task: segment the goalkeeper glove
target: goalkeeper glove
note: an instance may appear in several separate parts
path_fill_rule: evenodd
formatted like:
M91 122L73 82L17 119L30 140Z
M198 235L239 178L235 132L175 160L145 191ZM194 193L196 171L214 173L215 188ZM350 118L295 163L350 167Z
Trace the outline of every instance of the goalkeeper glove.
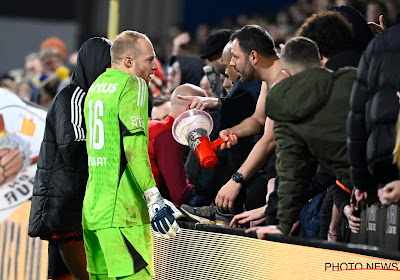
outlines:
M153 187L143 193L143 197L147 203L151 225L156 235L161 235L166 238L175 237L180 230L180 228L176 221L174 216L178 217L182 215L179 210L178 211L168 200L166 204L164 199L163 199L157 187Z

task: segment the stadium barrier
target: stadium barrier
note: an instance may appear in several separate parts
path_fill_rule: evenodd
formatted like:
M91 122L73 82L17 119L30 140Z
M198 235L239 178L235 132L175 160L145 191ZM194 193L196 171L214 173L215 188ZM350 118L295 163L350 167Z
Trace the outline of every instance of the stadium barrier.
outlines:
M385 246L393 242L390 250L376 246L356 244L336 243L330 243L325 241L274 235L267 236L265 241L257 239L255 234L245 234L244 230L210 225L205 225L186 222L180 222L182 230L176 238L166 240L162 238L154 238L155 280L208 280L287 279L354 279L354 277L381 277L378 279L400 279L400 255L398 249L398 233L397 228L398 222L397 205L395 209L383 208L376 211L376 222L385 218L389 222L382 227L387 228ZM37 238L29 238L27 234L30 200L23 204L4 222L0 224L0 280L42 280L47 279L47 243ZM371 213L362 212L364 228L367 229L367 214L369 223L373 223L374 211L370 209ZM369 225L370 230L376 226ZM388 227L395 225L396 229ZM365 236L370 234L365 230Z
M360 234L350 234L349 242L356 244L366 244L380 247L392 251L400 252L400 237L398 229L400 224L400 217L399 213L400 209L397 205L383 206L379 206L377 207L373 205L370 206L362 205L360 216L361 220L360 229Z
M354 277L381 277L378 279L400 279L400 252L386 250L375 246L328 242L287 236L271 235L264 240L257 239L255 234L245 234L243 229L228 228L212 225L205 225L186 222L180 222L182 230L177 237L169 240L161 238L155 238L155 268L157 280L202 280L208 279L212 280L283 279L354 279Z

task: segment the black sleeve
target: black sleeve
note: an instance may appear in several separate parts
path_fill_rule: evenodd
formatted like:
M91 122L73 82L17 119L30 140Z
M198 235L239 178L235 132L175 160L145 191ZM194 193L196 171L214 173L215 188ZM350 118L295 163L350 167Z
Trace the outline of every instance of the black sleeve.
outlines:
M352 182L355 187L363 191L376 187L376 183L368 170L367 157L366 159L368 135L366 129L366 106L371 94L368 87L369 79L368 80L371 55L373 49L370 45L361 58L357 73L357 79L354 84L351 94L350 103L350 110L347 121L347 133L348 137L347 141L348 155L350 166L350 170Z
M67 87L57 95L53 103L53 122L55 126L55 135L56 143L65 163L67 167L79 170L87 170L86 134L86 129L83 111L84 109L84 97L86 94L83 90L78 87L73 91L68 87Z
M343 210L345 206L350 204L350 194L345 191L340 187L338 185L334 185L332 192L333 197L333 201L336 206L341 214L343 215Z
M277 225L279 222L280 221L276 218L278 206L278 198L277 191L279 183L279 177L277 177L276 176L275 181L274 191L270 194L268 204L266 208L265 213L267 218L266 221L266 225Z

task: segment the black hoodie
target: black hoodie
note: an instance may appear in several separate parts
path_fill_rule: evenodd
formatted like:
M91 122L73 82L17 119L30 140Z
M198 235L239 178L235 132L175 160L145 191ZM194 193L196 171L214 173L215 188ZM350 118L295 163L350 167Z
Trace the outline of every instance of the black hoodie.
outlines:
M56 236L64 236L74 232L81 232L82 207L88 175L86 144L86 130L83 112L86 93L93 82L111 64L110 52L111 42L104 38L96 37L88 40L83 44L78 54L77 64L71 78L71 82L56 95L48 112L46 120L46 124L43 141L41 145L35 178L29 224L28 234L33 237L50 238Z
M339 12L342 15L351 23L352 27L353 38L349 46L334 55L330 57L326 63L325 67L334 71L346 66L358 67L359 62L362 54L367 47L369 42L373 39L374 36L367 22L363 16L360 12L348 6L332 6L327 10Z
M201 60L197 58L188 56L173 56L170 61L170 65L171 65L176 61L180 62L179 63L180 68L181 72L181 80L180 85L187 83L194 84L192 85L200 86L200 82L204 74L203 68L206 64Z

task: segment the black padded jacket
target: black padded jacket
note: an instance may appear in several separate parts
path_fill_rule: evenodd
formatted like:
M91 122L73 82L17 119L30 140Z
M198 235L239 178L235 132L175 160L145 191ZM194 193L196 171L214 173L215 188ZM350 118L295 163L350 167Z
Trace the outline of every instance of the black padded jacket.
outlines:
M384 184L398 178L398 169L393 163L392 153L395 145L396 131L396 124L399 112L399 101L395 91L400 90L400 24L383 32L372 40L361 58L357 74L357 79L352 90L350 111L347 122L348 145L348 156L351 167L351 178L354 186L364 192L376 188L378 184Z
M82 207L88 175L86 144L86 130L83 112L86 93L93 82L111 63L110 52L111 42L104 38L97 37L88 40L82 46L78 54L77 64L71 78L71 82L56 95L48 112L43 141L41 145L34 184L32 201L29 222L28 234L32 237L40 236L42 238L61 237L66 234L82 231L81 221L82 217Z

